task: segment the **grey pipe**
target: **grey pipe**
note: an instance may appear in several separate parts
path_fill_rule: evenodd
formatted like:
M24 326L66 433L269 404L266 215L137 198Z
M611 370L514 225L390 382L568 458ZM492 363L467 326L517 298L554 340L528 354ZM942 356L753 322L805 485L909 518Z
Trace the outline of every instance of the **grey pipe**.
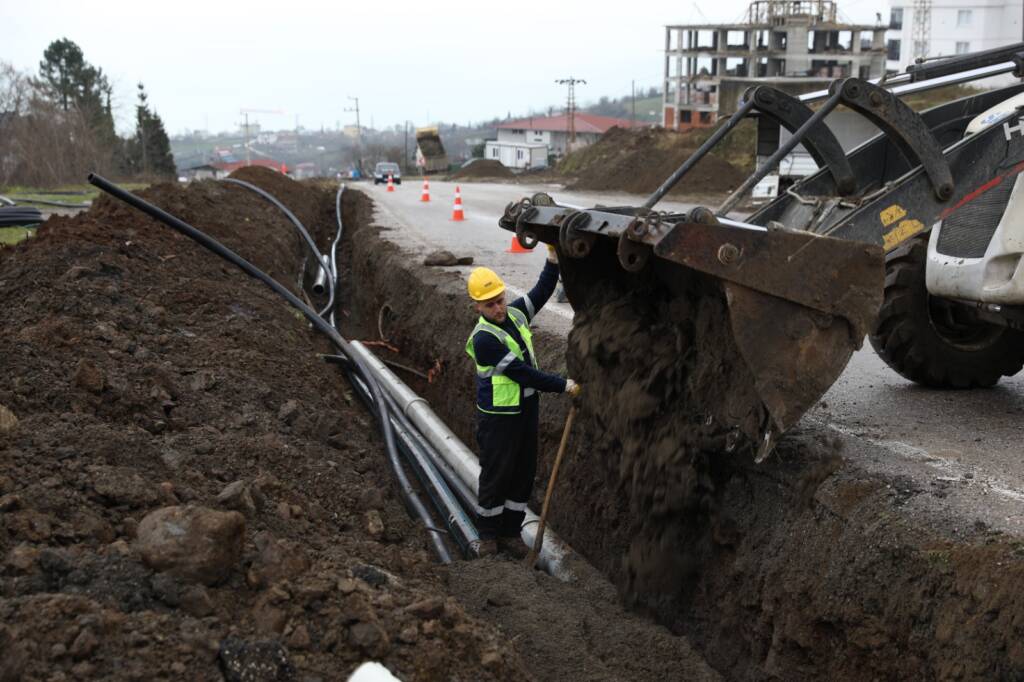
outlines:
M419 396L406 385L376 356L358 341L351 341L349 345L354 359L358 358L373 374L380 386L391 395L399 408L475 495L478 490L480 467L477 457L447 426L429 406L425 399ZM568 582L574 579L568 560L573 551L548 527L545 532L544 544L539 559L540 567L556 578ZM527 546L532 548L536 535L536 530L539 518L528 508L520 535Z
M323 294L326 289L326 286L328 279L330 271L330 260L327 255L322 256L322 260L325 266L318 269L312 288L314 293L319 294ZM320 315L324 315L322 311Z

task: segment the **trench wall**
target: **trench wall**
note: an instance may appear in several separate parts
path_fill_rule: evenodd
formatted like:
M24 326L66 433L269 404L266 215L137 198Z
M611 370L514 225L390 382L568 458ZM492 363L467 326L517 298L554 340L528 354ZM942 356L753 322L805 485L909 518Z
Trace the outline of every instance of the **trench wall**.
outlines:
M708 492L697 504L677 512L687 518L661 537L636 545L627 474L614 459L597 456L606 437L583 410L562 470L551 513L551 526L619 587L625 600L692 641L716 669L731 679L868 679L872 678L1013 679L1024 677L1024 593L1024 546L1003 535L904 514L907 499L922 492L911 484L867 472L829 431L808 426L786 435L769 461L757 467L742 453L708 458L700 468L701 484ZM386 303L385 332L406 358L425 368L439 360L443 370L436 383L409 382L474 450L471 364L462 349L475 320L458 273L419 265L422 256L402 254L362 217L360 225L346 225L352 248L345 305L365 329L376 329L380 307ZM564 397L542 398L541 452L534 505L542 494L569 402ZM566 341L541 331L535 341L542 368L565 373Z

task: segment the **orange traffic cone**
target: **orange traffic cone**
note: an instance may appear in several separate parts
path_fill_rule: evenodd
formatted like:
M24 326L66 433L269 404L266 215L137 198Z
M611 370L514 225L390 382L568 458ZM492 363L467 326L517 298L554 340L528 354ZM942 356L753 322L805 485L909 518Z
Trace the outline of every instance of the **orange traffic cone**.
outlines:
M517 237L513 235L511 241L510 248L505 252L510 253L531 253L533 249L528 249L523 247L520 243Z
M451 221L463 221L465 220L461 196L460 190L459 186L456 186L454 203Z
M393 178L391 174L389 174L388 177L387 185L386 190L388 192L394 192L395 188L393 182Z
M429 202L430 198L429 183L426 177L424 177L423 187L420 202Z

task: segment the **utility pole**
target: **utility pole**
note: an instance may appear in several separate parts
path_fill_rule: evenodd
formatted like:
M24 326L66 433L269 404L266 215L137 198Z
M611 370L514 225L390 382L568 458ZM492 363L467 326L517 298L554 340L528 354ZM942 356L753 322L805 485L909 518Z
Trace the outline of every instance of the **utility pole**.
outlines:
M631 80L631 104L632 108L631 121L631 129L636 127L636 95L635 80Z
M248 112L244 112L245 121L244 124L244 145L246 152L246 167L251 166L251 153L249 145L249 125Z
M357 167L361 177L363 173L362 160L362 142L360 116L359 101L358 97L349 96L348 99L353 100L355 104L353 108L347 108L344 110L349 112L354 111L356 115L357 123Z
M251 166L251 153L249 141L250 133L250 127L248 115L250 113L275 114L282 115L286 112L282 110L271 110L251 108L244 108L239 111L244 115L244 141L246 152L246 166Z
M567 85L568 90L567 101L567 107L568 125L567 127L568 139L566 151L568 153L575 142L575 112L576 106L574 90L577 84L586 84L585 80L575 78L571 76L568 78L555 80L556 84Z
M403 161L402 165L403 169L403 173L408 174L408 127L409 121L405 121L403 125L404 131L404 144Z
M913 56L915 60L922 60L928 57L931 32L931 12L932 4L931 0L914 0L913 9Z

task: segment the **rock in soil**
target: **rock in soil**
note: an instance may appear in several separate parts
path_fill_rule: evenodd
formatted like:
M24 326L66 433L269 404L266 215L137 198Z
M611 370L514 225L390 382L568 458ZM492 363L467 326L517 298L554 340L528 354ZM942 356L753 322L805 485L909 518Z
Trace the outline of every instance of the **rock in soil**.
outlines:
M430 253L423 259L423 264L427 266L446 266L469 265L473 264L474 260L472 256L460 257L455 256L452 252L445 250L438 250Z
M223 581L231 574L240 558L244 539L245 525L244 517L237 512L222 512L195 506L176 506L162 508L148 514L138 526L137 548L147 566L159 571L166 571L183 579L210 585Z
M219 661L225 680L232 682L266 681L267 682L291 680L294 676L294 670L288 658L287 650L278 641L247 641L232 637L228 637L222 642L219 653Z

